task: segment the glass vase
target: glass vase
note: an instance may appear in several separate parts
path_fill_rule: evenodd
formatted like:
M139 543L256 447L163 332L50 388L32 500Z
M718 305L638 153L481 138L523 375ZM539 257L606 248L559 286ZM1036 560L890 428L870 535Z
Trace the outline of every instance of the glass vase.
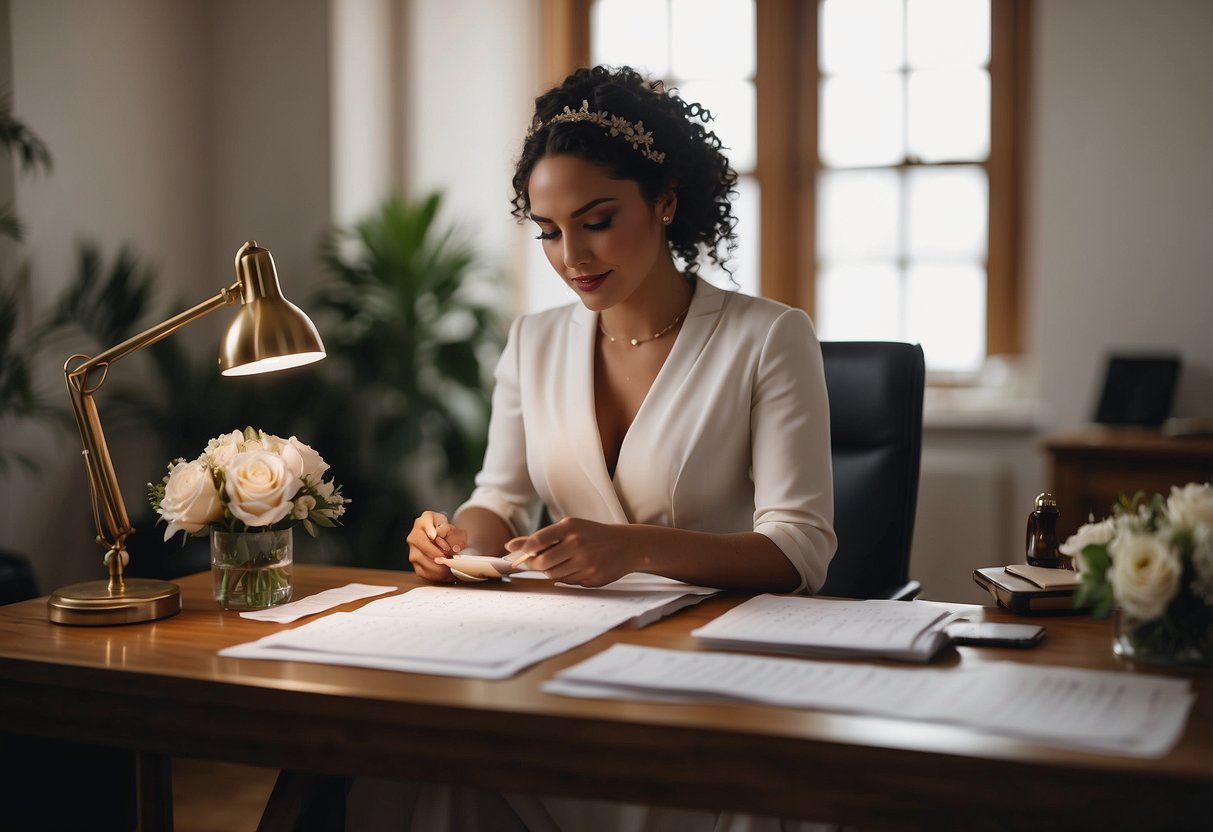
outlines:
M1146 621L1135 618L1120 609L1114 609L1113 614L1114 636L1113 651L1117 656L1130 661L1164 665L1198 665L1213 666L1213 620L1208 616L1180 621L1168 616Z
M292 595L293 538L291 528L275 531L253 532L230 532L211 528L211 554L213 593L216 600L223 609L240 610L261 609L289 601Z

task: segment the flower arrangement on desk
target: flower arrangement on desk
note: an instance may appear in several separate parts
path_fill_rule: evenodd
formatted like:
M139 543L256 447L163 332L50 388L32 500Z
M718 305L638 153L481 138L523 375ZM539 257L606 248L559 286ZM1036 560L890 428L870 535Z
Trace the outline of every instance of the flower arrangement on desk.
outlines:
M1119 501L1105 520L1085 524L1060 549L1074 558L1083 582L1074 600L1077 606L1092 605L1095 616L1104 617L1115 611L1117 617L1116 652L1127 657L1166 662L1213 663L1213 485L1194 483L1172 488L1168 498L1158 494L1147 500L1143 493Z
M151 506L167 524L164 540L179 532L196 536L211 534L212 564L216 572L215 598L225 607L265 607L290 598L289 568L292 558L290 532L293 524L300 523L310 536L316 536L318 527L338 526L348 500L342 496L340 486L324 476L329 467L316 451L293 436L286 440L248 426L244 431L233 431L210 440L201 454L194 460L177 459L171 462L163 482L147 484Z

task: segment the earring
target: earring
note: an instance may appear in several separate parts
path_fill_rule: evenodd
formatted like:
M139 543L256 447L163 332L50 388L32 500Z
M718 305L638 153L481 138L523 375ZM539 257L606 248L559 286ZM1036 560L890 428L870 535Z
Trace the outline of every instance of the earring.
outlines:
M668 225L672 222L672 218L669 216L663 216L662 219L663 224Z

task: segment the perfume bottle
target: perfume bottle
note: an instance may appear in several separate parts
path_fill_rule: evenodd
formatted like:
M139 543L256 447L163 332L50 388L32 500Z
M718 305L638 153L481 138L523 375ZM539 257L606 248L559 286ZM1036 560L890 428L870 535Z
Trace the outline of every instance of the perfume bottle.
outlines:
M1062 566L1056 527L1059 514L1055 497L1049 493L1041 493L1036 497L1034 509L1028 517L1026 540L1026 560L1029 565L1051 568L1058 568Z

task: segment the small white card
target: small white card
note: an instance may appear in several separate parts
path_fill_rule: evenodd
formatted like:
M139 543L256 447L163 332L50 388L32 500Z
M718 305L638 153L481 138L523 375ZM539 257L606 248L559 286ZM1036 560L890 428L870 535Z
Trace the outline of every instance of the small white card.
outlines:
M512 561L506 558L483 555L465 552L447 557L442 557L435 559L437 563L443 564L448 566L457 579L465 581L478 581L499 579L520 570L515 567Z
M391 586L380 586L352 583L342 587L326 590L299 600L261 610L242 612L240 616L247 619L280 623L289 623L303 617L325 611L346 603L396 591L399 587Z

